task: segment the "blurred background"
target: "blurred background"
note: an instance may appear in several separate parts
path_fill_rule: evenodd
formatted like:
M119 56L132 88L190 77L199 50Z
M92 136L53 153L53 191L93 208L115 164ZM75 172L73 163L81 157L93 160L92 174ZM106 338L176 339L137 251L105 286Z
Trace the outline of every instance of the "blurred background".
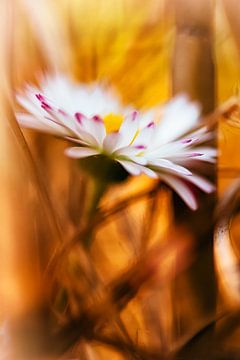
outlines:
M240 46L240 3L236 0L147 0L43 0L36 2L29 0L1 0L0 5L1 19L0 44L0 168L0 306L1 343L0 359L22 360L43 359L79 359L83 360L122 359L240 359L239 332L239 231L237 211L238 201L240 114L237 98L239 94L240 70L239 54ZM28 130L21 131L14 117L16 91L29 82L38 84L39 75L55 71L65 73L77 81L87 83L94 81L107 80L116 87L124 103L145 110L164 102L177 93L187 92L191 98L200 102L206 119L214 119L217 134L215 144L219 149L218 167L209 175L217 185L217 195L199 196L200 208L196 213L189 212L176 196L155 182L145 177L131 179L123 184L114 186L103 199L99 211L99 219L94 228L95 240L90 252L83 250L80 241L84 227L84 208L89 190L89 179L82 174L75 163L63 155L64 141ZM221 197L223 211L217 211Z

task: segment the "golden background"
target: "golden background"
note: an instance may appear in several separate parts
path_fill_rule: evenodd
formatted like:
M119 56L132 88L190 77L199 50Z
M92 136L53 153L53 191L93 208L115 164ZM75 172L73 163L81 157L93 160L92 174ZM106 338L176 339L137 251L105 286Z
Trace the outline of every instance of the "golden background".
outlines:
M174 91L174 68L179 60L174 45L178 30L175 24L174 1L149 0L52 0L35 2L30 0L1 1L0 9L3 16L1 25L0 90L1 113L0 190L1 199L0 212L0 294L1 304L0 317L4 321L6 313L14 323L43 305L48 295L48 285L42 275L57 244L71 237L78 227L87 180L82 178L73 162L63 156L64 142L47 136L24 130L25 141L14 119L14 92L28 82L36 82L42 72L63 71L82 83L106 79L114 85L121 95L124 103L130 103L140 109L147 109L169 99ZM183 271L177 284L172 279L178 271L171 253L157 275L136 298L131 301L121 314L121 319L112 321L111 329L124 327L123 334L132 341L147 347L157 346L170 353L184 337L203 325L210 316L192 288L192 283ZM151 245L165 242L173 223L171 196L168 192L160 192L154 197L148 196L132 204L126 209L113 217L97 231L95 243L92 250L91 259L102 281L106 286L129 267ZM214 83L216 104L218 106L231 97L239 94L240 72L239 57L240 31L236 16L239 5L233 1L216 1L214 10L212 2L203 0L199 2L187 1L190 11L184 15L186 23L196 16L198 23L196 27L210 21L211 39L205 39L208 35L198 32L185 34L187 42L186 67L196 55L204 58L204 52L198 42L210 42L215 71L214 76L211 80L206 68L201 75L207 85L209 81ZM217 168L218 194L222 194L229 184L239 176L240 127L223 118L219 120L218 133L219 158ZM116 203L147 189L153 185L145 176L113 189L103 200L102 206L106 210ZM94 344L83 342L79 345L83 359L124 359L128 357L98 342ZM209 8L210 20L196 14L200 2L203 8ZM193 242L193 234L183 233L184 242ZM195 80L190 68L184 68L193 84ZM220 294L217 299L217 308L225 301ZM186 51L184 39L179 51ZM191 251L186 266L193 260ZM179 1L178 6L183 6L184 0ZM149 238L146 244L146 230ZM81 291L86 291L83 283ZM213 95L205 93L207 98ZM67 282L63 275L63 283Z

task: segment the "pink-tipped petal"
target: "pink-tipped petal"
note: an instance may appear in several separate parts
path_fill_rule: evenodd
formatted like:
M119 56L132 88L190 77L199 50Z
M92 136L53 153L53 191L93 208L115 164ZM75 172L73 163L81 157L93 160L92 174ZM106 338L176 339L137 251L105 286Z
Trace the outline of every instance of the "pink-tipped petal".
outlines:
M103 121L97 116L92 117L94 118L88 118L83 115L79 113L75 113L75 119L76 117L78 127L85 132L90 134L96 141L98 144L98 146L102 146L104 139L106 135L106 130Z
M130 114L131 115L126 116L122 123L120 128L119 131L122 136L121 147L124 147L131 144L135 137L139 128L139 124L138 113L135 111Z
M82 118L84 117L83 114L82 114L78 112L77 111L74 115L75 118L80 125L82 122Z
M139 131L139 134L138 134L133 142L133 145L137 146L144 145L146 148L151 146L152 139L155 131L155 124L152 122L151 122L143 129Z
M51 106L46 102L41 102L41 106L44 110L48 111L52 111L55 110L51 107L53 106Z
M45 101L45 97L41 94L39 93L34 95L36 96L36 97L40 102Z
M203 157L208 158L215 158L218 154L218 153L217 149L216 149L212 147L198 147L197 146L196 151L202 153L203 155Z
M99 123L99 122L103 124L104 123L100 116L96 115L95 114L92 118L92 120Z
M44 113L43 109L41 107L39 102L34 95L30 93L25 93L27 94L17 94L16 97L19 104L26 110L31 114L35 116L39 116Z

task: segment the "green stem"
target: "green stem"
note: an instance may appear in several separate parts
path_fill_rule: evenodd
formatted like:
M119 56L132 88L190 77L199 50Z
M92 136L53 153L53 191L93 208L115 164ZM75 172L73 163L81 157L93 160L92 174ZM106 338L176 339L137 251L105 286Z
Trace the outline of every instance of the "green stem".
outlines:
M83 242L84 245L86 249L90 249L93 240L94 226L90 226L97 212L98 206L102 197L105 192L107 188L107 182L105 182L95 178L92 183L92 191L90 195L89 202L89 206L87 210L86 216L86 220L88 229L89 229L84 237Z

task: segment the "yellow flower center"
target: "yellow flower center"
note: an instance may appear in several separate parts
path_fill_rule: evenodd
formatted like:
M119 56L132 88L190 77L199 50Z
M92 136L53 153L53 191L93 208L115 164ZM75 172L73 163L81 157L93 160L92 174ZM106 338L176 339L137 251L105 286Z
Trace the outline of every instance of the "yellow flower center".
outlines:
M114 132L114 131L118 131L120 127L123 120L123 115L113 114L114 113L110 113L103 118L103 119L106 129L107 133Z

